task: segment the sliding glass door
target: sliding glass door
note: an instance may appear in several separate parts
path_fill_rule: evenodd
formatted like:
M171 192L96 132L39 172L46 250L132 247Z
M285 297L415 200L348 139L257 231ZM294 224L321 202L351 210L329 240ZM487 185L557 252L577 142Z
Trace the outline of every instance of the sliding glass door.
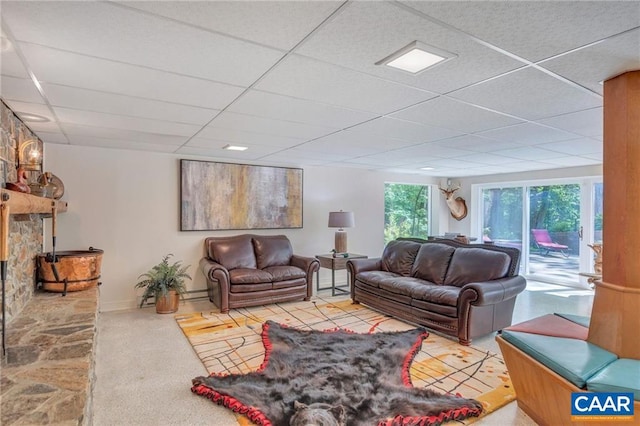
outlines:
M602 240L602 183L600 179L584 179L576 182L531 182L509 186L495 185L478 185L479 208L476 232L483 236L484 241L498 245L516 247L522 251L521 274L542 281L583 287L587 285L580 277L580 272L593 272L593 253L587 245Z

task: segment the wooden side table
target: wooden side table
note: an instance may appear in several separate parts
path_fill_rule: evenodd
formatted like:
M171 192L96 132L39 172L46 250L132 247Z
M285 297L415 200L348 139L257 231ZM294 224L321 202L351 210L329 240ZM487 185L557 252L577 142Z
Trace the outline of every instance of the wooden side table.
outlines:
M350 293L349 286L349 278L347 286L335 286L335 270L343 270L347 269L346 265L348 260L353 259L365 259L369 256L359 254L349 253L348 257L333 257L333 254L319 255L314 256L319 260L320 266L317 272L316 283L316 287L317 291L331 289L332 291L332 296L336 296L336 292L346 293L346 294ZM320 288L320 268L331 269L332 277L332 282L331 287Z

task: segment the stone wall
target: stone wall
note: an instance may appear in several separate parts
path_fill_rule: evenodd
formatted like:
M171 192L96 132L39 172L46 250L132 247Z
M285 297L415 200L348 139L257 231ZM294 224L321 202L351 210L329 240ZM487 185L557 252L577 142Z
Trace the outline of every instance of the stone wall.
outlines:
M36 255L42 252L43 242L43 224L40 215L10 215L9 257L7 267L8 271L6 285L6 318L7 326L18 315L33 296L36 287L35 270ZM16 156L18 144L27 138L38 137L0 100L1 131L0 136L0 182L4 188L6 182L16 182ZM38 177L38 172L30 172L29 181L36 181Z

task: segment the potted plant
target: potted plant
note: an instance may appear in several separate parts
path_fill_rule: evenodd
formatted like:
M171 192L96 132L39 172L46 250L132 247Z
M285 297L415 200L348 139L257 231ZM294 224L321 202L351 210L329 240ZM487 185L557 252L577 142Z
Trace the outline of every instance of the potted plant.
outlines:
M164 257L160 263L154 266L147 272L137 278L144 278L136 284L134 288L144 288L140 305L141 308L152 295L155 299L156 313L172 313L177 311L181 296L186 292L185 279L192 279L186 272L189 266L182 266L181 260L170 265L169 259L173 254L169 254Z

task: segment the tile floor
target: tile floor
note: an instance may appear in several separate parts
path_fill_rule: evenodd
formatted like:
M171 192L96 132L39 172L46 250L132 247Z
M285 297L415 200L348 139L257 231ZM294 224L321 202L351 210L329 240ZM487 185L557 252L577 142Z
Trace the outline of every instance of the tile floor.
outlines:
M190 379L207 372L178 327L172 315L158 315L152 307L135 310L101 313L99 317L96 358L96 377L93 396L93 425L197 425L234 426L238 424L230 412L190 392ZM593 291L557 286L530 281L526 291L519 295L514 315L514 323L549 313L558 312L582 315L590 315L593 298ZM533 421L519 410L515 402L482 419L475 424L500 426L515 425L536 425ZM201 311L211 309L213 305L206 300L182 302L179 312L184 313ZM475 340L473 344L495 352L500 352L492 334Z

